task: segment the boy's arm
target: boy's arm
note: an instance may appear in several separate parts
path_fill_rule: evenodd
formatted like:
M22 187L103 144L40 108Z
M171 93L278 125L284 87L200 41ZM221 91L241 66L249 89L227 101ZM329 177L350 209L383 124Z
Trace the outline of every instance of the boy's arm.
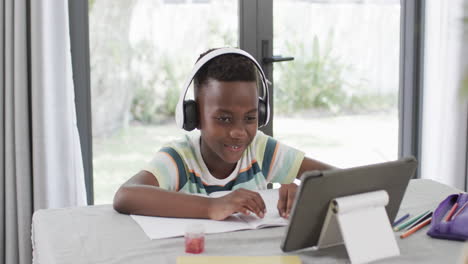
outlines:
M204 218L209 218L208 212L209 198L181 193L173 192L159 188L159 184L156 178L150 172L144 171L140 171L121 186L115 194L113 204L115 210L121 213L142 215L157 216L185 217Z
M217 220L221 220L226 218L233 213L238 212L248 215L250 211L262 217L265 209L263 201L258 193L242 189L237 190L225 196L218 198L210 198L170 191L159 188L159 184L156 178L150 172L144 171L140 171L120 187L114 197L113 205L115 210L121 213L155 216L197 218L208 218Z

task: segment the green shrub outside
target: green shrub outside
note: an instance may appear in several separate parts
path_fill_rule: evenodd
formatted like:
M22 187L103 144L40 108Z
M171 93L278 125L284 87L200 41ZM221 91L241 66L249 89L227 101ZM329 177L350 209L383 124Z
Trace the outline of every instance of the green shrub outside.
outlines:
M354 112L359 113L373 111L380 111L390 109L397 104L395 94L378 94L371 91L366 80L361 78L354 78L359 81L348 81L346 76L350 76L355 73L352 65L342 62L341 58L333 54L333 31L322 45L317 36L314 36L312 46L306 46L302 43L287 42L285 54L294 54L295 61L275 64L275 85L274 89L275 103L275 111L281 115L303 110L316 109L335 114L343 112ZM157 60L153 57L150 61L147 56L143 56L149 64L151 60L159 62L154 75L149 81L139 83L136 88L130 111L134 120L147 124L158 123L173 116L184 77L178 63L174 59L163 56ZM232 33L220 31L216 23L210 23L212 36L223 39L224 43L233 46L235 41L232 37ZM163 87L165 90L164 94L155 92ZM155 98L163 99L161 103L155 103Z
M311 46L306 46L302 43L298 44L289 42L286 42L286 54L294 54L295 60L287 63L280 63L275 66L275 75L279 75L275 80L275 108L277 113L286 114L302 110L315 109L323 110L331 113L350 112L363 112L383 110L389 109L396 104L395 95L391 93L387 94L378 94L371 91L365 79L357 79L360 81L348 81L346 76L355 75L353 66L342 62L340 58L333 55L333 48L332 44L333 34L331 31L323 46L315 35Z

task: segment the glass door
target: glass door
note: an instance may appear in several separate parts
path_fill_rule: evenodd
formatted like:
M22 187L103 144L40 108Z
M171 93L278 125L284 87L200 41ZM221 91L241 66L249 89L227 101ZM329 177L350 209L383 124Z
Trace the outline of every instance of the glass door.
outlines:
M173 116L181 87L199 54L213 47L238 46L238 27L239 21L237 1L225 0L135 0L129 1L89 0L89 13L92 117L93 139L93 171L95 204L111 203L115 192L121 184L135 174L148 162L163 143L181 136L185 132L176 128Z
M274 96L274 120L273 133L276 139L303 150L311 157L339 167L348 167L397 159L398 155L398 111L400 40L400 0L343 1L293 0L274 0L273 5L273 53L295 57L293 61L274 63L273 70Z
M303 150L311 157L341 167L347 167L395 159L398 155L398 109L400 38L400 0L343 1L305 0L138 0L129 1L89 0L89 14L93 147L93 164L95 204L111 203L115 192L122 183L136 173L148 162L163 143L181 136L184 132L175 126L173 115L182 84L199 54L210 48L226 46L241 47L258 59L272 82L270 99L274 110L274 121L265 131L285 143ZM283 57L294 57L291 61ZM282 55L283 59L272 55Z

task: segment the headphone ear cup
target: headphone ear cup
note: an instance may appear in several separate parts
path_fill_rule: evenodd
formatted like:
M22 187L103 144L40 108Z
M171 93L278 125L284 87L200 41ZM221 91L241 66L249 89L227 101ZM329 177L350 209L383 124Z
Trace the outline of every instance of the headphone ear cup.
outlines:
M193 130L193 129L197 128L198 124L198 111L196 102L193 100L186 100L183 105L184 113L183 129L189 131Z
M267 108L266 110L266 105L265 101L261 98L259 98L258 105L258 127L262 127L262 126L266 125L267 113L266 114Z

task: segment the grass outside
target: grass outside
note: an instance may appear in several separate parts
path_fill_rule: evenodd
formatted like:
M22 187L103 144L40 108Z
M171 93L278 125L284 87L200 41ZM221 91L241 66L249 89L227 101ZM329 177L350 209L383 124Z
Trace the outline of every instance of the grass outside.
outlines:
M397 158L398 144L398 118L396 112L367 115L348 115L342 116L320 117L309 119L301 117L287 117L276 116L274 122L275 138L284 143L304 151L308 156L342 168L392 160ZM185 133L172 122L156 126L131 125L120 132L107 138L94 139L93 149L94 185L95 204L105 204L112 203L113 195L120 185L143 168L164 143L181 137Z

